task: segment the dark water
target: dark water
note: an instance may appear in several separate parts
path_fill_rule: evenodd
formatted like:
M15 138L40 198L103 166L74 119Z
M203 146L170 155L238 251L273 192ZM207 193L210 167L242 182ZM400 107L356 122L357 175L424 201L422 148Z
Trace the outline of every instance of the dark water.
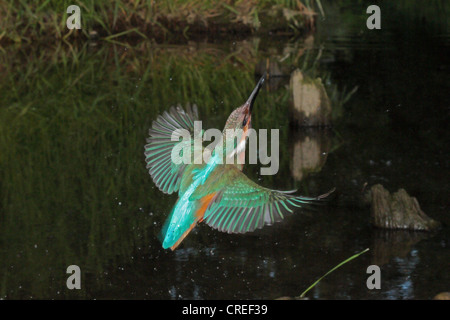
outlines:
M2 58L1 102L0 209L0 297L6 299L62 299L66 298L125 299L272 299L284 296L297 296L335 265L368 247L370 251L332 273L307 294L310 299L430 299L437 293L449 290L449 133L450 37L448 25L425 10L423 15L382 3L382 30L369 31L365 25L365 6L326 5L327 19L319 22L316 32L302 39L264 38L213 40L167 45L142 42L128 46L106 44L53 48L41 47L28 50L9 48ZM198 103L202 119L212 127L221 128L230 112L244 101L254 84L254 71L257 63L269 59L280 61L284 75L264 89L255 105L254 128L280 128L280 172L274 176L258 176L259 166L247 166L245 172L256 181L271 188L288 190L296 188L303 194L315 195L336 187L338 196L329 206L313 213L293 215L281 223L246 235L223 234L204 225L198 226L175 252L164 251L156 237L177 196L163 195L153 184L145 169L143 147L151 120L174 103ZM392 192L402 187L416 198L427 215L443 223L443 228L434 233L377 230L370 225L370 209L362 200L362 189L379 182ZM333 128L326 130L296 130L289 125L289 74L297 67L309 75L322 78L333 105ZM82 270L82 289L70 291L66 286L66 267L74 263ZM374 264L381 267L381 290L369 290L366 285L368 266Z

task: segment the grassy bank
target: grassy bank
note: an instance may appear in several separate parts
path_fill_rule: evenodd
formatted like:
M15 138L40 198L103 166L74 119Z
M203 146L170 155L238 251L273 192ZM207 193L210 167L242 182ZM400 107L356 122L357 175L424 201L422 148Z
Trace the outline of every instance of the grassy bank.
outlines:
M204 34L225 35L234 33L247 34L274 32L280 32L297 33L314 27L315 7L321 8L319 0L312 1L286 0L241 1L229 0L222 1L216 0L196 0L192 1L182 0L152 1L126 0L111 1L101 0L92 0L86 1L74 0L21 1L5 0L0 3L0 43L16 42L29 43L37 41L51 42L59 39L88 38L95 36L105 37L111 39L126 35L145 38L164 39L171 37L179 37L188 38ZM71 15L66 12L69 5L79 5L81 12L81 30L69 30L66 25L67 18Z

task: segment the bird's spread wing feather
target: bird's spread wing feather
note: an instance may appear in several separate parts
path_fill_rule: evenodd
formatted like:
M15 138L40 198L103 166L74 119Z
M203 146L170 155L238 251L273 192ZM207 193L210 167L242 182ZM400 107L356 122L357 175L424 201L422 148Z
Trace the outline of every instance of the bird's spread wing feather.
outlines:
M149 131L149 137L145 146L145 159L149 172L157 187L162 191L169 194L178 191L186 164L182 163L176 165L172 160L172 151L175 146L180 143L187 143L182 141L171 141L173 132L180 128L188 131L191 137L189 142L189 147L193 147L194 121L198 120L198 112L196 104L191 108L188 104L185 110L179 106L170 108L169 112L165 112L161 115L153 122L152 127Z
M293 212L295 208L299 208L308 205L323 202L334 190L317 197L312 197L296 196L291 193L294 191L281 191L273 190L260 186L251 180L244 174L238 170L234 170L233 177L230 183L217 192L217 195L208 207L204 215L204 221L210 226L223 232L234 233L244 233L253 231L266 225L270 225L283 219L287 215Z

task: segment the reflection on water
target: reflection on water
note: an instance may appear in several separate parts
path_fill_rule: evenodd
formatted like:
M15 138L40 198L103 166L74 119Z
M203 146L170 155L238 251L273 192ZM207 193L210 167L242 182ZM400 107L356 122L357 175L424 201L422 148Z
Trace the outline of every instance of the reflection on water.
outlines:
M366 20L359 9L347 8L341 12L332 3L317 33L304 40L255 39L163 45L145 42L126 47L106 45L21 50L9 47L1 58L0 94L4 107L0 109L0 287L0 298L14 298L251 299L297 296L317 279L346 258L368 247L372 250L331 274L311 291L311 299L375 299L430 298L439 292L448 291L449 232L448 227L448 153L446 108L448 104L448 32L439 33L428 29L411 31L403 19L390 19L388 12L382 11L387 21L395 21L395 27L384 22L381 32L369 33L358 25ZM336 186L339 198L331 205L312 213L291 215L283 222L247 235L224 234L200 224L176 252L164 252L156 236L177 197L164 195L156 188L145 170L143 147L152 120L170 105L196 103L206 127L222 128L228 114L246 98L254 85L256 67L260 61L275 61L267 67L287 76L261 93L255 106L254 128L280 128L280 170L276 176L257 176L258 166L246 166L246 173L254 180L268 187L285 190L296 189L304 195L317 195ZM390 190L404 188L419 200L425 213L444 224L443 229L435 234L381 233L370 226L370 212L362 201L361 190L365 184L381 183ZM296 68L312 78L321 77L333 109L333 127L329 132L289 128L289 76ZM68 291L65 286L67 265L78 264L82 271L82 291ZM365 286L369 264L379 264L382 272L381 290L370 291ZM344 95L356 87L358 91L347 100Z
M384 292L385 297L391 299L414 299L414 285L411 276L417 267L420 261L417 249L413 247L422 240L430 237L429 233L419 232L411 232L400 230L375 230L373 237L371 264L377 265L381 267L386 265L390 266L388 268L394 267L398 273L390 279L391 283L390 289Z
M292 175L295 180L300 181L306 177L310 173L319 172L325 164L329 152L331 147L331 134L329 130L319 128L309 129L297 129L290 129L290 136L293 141L291 144L291 162L290 166Z
M430 233L422 232L413 232L401 230L380 230L376 229L373 236L372 255L372 263L381 266L389 263L393 258L398 259L403 259L411 253L414 246L420 241L431 237Z

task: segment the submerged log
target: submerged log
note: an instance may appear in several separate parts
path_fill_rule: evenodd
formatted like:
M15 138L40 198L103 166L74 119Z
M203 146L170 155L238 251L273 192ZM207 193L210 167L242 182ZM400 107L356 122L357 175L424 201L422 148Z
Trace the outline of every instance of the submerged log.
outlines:
M371 217L373 225L377 227L391 229L403 229L429 231L433 230L439 227L440 223L430 218L422 211L416 198L409 196L407 192L403 189L400 189L395 193L391 195L381 184L373 185L370 191L371 195Z
M308 127L319 126L329 126L331 123L331 103L320 78L314 79L305 78L300 70L295 70L291 75L290 87L291 89L291 106L290 110L291 116L291 123L298 126L304 126Z

